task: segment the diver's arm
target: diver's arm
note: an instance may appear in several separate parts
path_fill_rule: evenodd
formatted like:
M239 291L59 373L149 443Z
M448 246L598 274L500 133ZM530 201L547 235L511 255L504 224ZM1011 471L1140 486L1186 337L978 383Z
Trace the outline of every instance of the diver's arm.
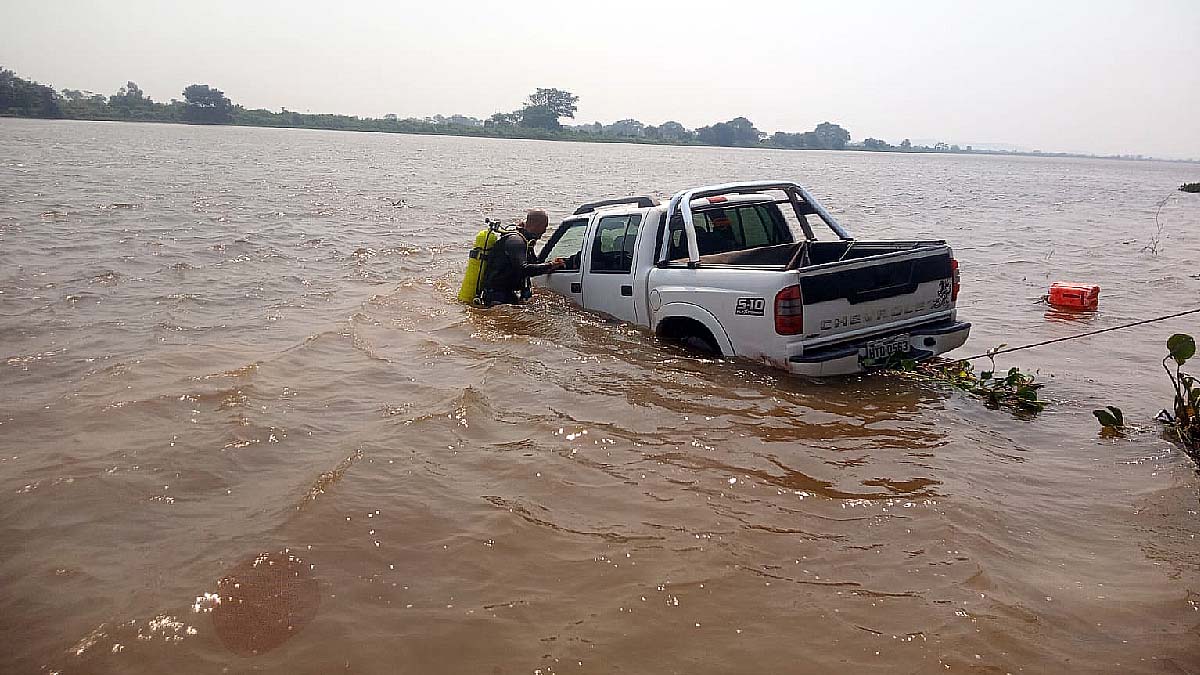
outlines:
M508 257L513 268L520 271L523 277L530 277L545 274L556 268L553 262L539 263L530 263L530 254L524 239L518 236L507 237L504 243L505 247L505 253Z

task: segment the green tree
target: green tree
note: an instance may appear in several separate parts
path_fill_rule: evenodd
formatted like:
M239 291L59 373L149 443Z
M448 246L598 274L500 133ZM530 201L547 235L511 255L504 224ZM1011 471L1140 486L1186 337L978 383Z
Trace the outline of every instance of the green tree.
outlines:
M560 130L559 116L550 105L530 105L523 108L518 114L520 127L552 130Z
M144 93L136 83L132 81L128 81L125 86L121 87L116 94L110 97L109 102L110 106L127 108L139 106L144 103L152 101Z
M776 147L797 149L806 148L804 134L798 133L790 133L781 131L772 135L770 139L770 145Z
M658 127L659 134L662 139L676 141L684 141L691 140L694 134L679 123L675 121L667 121Z
M223 92L208 85L194 84L185 88L183 92L185 102L184 119L190 122L205 124L226 124L232 122L233 105Z
M904 150L912 150L912 145L909 139L905 138L901 143L899 147Z
M623 119L606 126L604 130L607 134L615 136L640 137L644 135L646 128L643 123L635 119Z
M746 117L738 117L728 122L732 130L734 138L733 144L739 146L750 147L759 145L764 136Z
M728 147L733 145L733 131L729 124L720 122L713 125L702 127L696 129L696 137L702 144Z
M108 105L110 113L122 118L143 119L154 117L155 104L134 81L129 81L122 87L116 93L108 98Z
M743 117L739 117L732 120L697 129L696 134L697 139L706 144L728 147L733 146L755 146L759 144L763 135L749 120Z
M824 122L816 126L813 132L817 139L819 148L840 150L844 149L851 137L848 131L836 124L828 122Z
M0 114L52 118L62 116L58 95L53 88L18 77L13 71L0 68Z
M520 121L521 117L519 113L503 113L497 112L484 122L485 128L507 128L516 126Z
M527 102L524 107L546 107L555 115L556 121L560 117L574 118L579 97L566 91L553 88L537 88L535 92L529 96Z

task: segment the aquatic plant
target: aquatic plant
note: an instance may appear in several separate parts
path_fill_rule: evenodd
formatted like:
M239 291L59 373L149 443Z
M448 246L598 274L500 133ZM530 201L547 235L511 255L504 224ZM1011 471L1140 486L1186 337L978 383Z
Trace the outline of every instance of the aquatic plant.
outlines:
M1200 452L1200 378L1182 371L1182 366L1196 354L1196 343L1194 337L1188 334L1179 333L1171 336L1166 343L1168 354L1163 360L1163 366L1171 380L1175 392L1173 413L1161 416L1169 422L1182 443L1194 453ZM1170 360L1174 362L1174 371L1169 364Z
M1156 204L1155 221L1156 229L1149 243L1140 250L1157 256L1164 235L1165 225L1160 217L1163 209L1166 205L1173 197L1178 197L1173 193L1169 193ZM1185 183L1177 189L1186 193L1200 193L1200 183Z
M1155 418L1166 424L1193 458L1200 464L1200 378L1183 371L1182 366L1196 354L1196 342L1192 335L1180 333L1171 336L1166 342L1168 354L1161 362L1172 383L1174 391L1173 411L1162 410ZM1120 409L1112 406L1092 411L1102 427L1103 432L1120 432L1124 427L1124 421Z
M1169 194L1158 202L1155 217L1155 221L1156 229L1149 243L1140 250L1144 252L1149 252L1154 255L1158 255L1158 250L1164 234L1165 224L1160 220L1161 211L1174 195Z
M1124 428L1124 420L1122 410L1114 406L1107 406L1103 409L1099 409L1093 410L1093 414L1102 426L1104 432L1115 433L1120 433Z
M995 354L1008 345L1002 344L988 351L986 355L990 362L990 368L976 373L972 364L965 360L954 361L936 360L919 363L909 360L901 361L898 365L899 370L930 378L945 383L982 399L986 405L993 407L1005 407L1016 411L1035 414L1043 410L1049 402L1039 398L1038 391L1045 385L1035 381L1035 374L1024 372L1018 367L1012 367L1006 371L998 372L995 362Z

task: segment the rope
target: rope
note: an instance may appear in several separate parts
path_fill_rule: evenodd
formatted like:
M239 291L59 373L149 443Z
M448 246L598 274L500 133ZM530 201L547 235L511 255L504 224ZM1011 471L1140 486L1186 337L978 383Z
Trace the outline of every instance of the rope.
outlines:
M1093 331L1075 335L1048 340L1020 346L994 350L982 354L960 359L962 361L968 361L983 358L989 358L999 354L1013 352L1054 343L1083 338L1102 333L1124 329L1196 313L1200 313L1200 307L1180 312Z

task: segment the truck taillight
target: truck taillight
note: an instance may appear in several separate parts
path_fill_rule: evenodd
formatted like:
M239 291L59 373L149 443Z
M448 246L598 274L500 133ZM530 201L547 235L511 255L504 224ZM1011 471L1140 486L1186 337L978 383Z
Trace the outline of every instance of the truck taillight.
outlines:
M952 258L951 262L952 278L953 283L951 301L956 302L958 297L961 285L959 268L959 264L957 260Z
M795 335L803 332L803 300L800 286L794 285L780 290L775 297L775 331L781 335Z

